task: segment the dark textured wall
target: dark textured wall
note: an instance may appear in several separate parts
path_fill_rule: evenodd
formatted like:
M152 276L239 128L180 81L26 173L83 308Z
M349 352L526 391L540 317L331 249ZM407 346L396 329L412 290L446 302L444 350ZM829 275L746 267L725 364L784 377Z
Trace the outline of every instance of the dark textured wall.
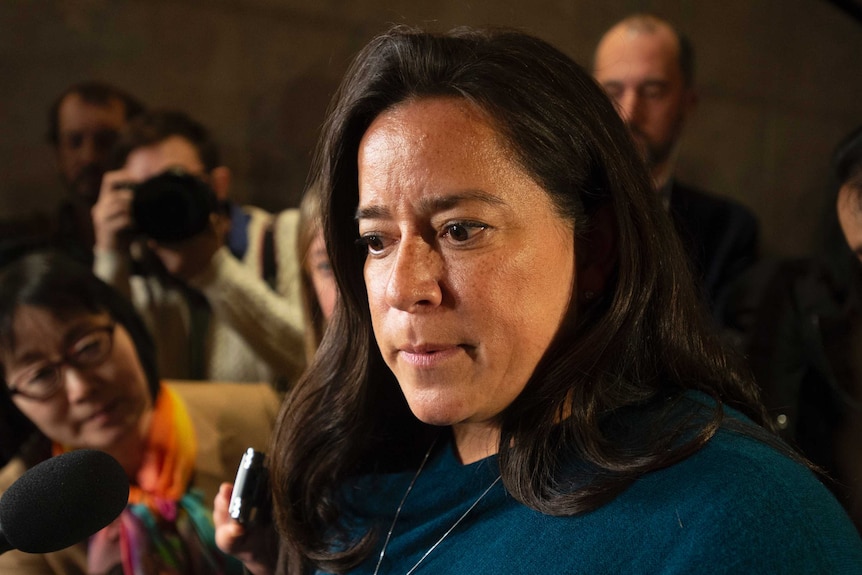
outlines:
M236 171L236 197L272 209L296 204L305 180L309 157L328 99L352 54L373 35L395 22L444 30L460 24L517 26L545 38L588 67L594 45L606 27L633 10L652 10L670 19L691 36L697 48L700 107L686 130L677 171L690 182L736 198L753 208L761 218L767 253L791 256L809 251L828 190L828 157L837 140L862 120L862 26L824 0L635 1L615 0L433 0L315 0L3 0L0 4L0 171L0 218L23 215L56 203L60 196L51 150L45 142L46 110L53 98L68 85L86 78L106 79L136 94L149 105L185 108L211 127L223 145L227 163Z

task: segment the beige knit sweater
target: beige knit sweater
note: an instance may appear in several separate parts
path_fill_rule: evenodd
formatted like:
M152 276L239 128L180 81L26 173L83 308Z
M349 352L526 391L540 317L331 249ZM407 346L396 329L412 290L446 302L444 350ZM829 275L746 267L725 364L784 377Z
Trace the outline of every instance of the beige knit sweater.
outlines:
M208 268L188 283L204 295L212 311L204 334L194 332L189 302L183 290L155 275L131 275L131 255L115 252L95 252L94 273L129 296L151 330L156 340L160 373L163 378L192 379L191 350L194 346L193 338L204 338L196 343L203 352L204 370L203 379L225 381L295 381L304 368L303 335L304 328L300 290L300 264L296 257L298 210L290 209L275 216L257 208L246 206L244 210L251 215L248 230L248 249L242 261L237 260L224 246L213 257ZM277 268L276 291L262 278L262 254L264 233L269 225L273 226Z

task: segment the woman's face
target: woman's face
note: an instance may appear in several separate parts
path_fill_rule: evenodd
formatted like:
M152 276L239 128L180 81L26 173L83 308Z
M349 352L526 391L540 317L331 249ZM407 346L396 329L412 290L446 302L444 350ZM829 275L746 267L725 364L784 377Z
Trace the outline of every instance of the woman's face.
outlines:
M50 439L70 448L93 448L110 452L120 446L144 437L152 407L152 400L145 375L130 335L119 323L113 329L113 346L104 361L85 367L77 367L64 362L60 370L61 384L56 394L45 400L32 399L19 394L12 395L15 405ZM107 314L79 313L62 320L43 308L24 305L16 311L13 324L15 350L1 350L7 384L13 387L22 374L28 382L50 373L50 366L71 357L85 357L96 333L105 333L105 328L113 323Z
M327 253L322 229L315 234L309 247L305 261L306 271L311 279L317 300L324 318L328 321L332 316L336 300L337 289L330 261Z
M483 114L467 102L453 98L430 98L401 103L377 117L364 135L358 153L359 185L358 226L368 250L364 273L376 341L389 368L394 372L413 413L423 422L439 425L488 424L519 395L567 314L575 283L574 225L558 216L546 192L517 165L512 155Z

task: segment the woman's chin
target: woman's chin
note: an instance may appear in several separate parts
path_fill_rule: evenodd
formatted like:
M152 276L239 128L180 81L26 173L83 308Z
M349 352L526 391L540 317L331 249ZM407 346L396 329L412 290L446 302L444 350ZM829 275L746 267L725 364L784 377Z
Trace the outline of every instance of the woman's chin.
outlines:
M460 410L452 406L442 405L438 402L408 402L411 410L415 417L424 423L429 425L440 426L451 426L463 420Z
M475 418L475 414L468 402L461 398L454 397L450 394L426 393L408 398L408 404L414 416L425 424L437 426L451 426L470 421Z
M129 438L134 431L127 425L112 425L108 426L102 426L83 435L81 448L82 447L110 452L119 448L123 448L128 445Z

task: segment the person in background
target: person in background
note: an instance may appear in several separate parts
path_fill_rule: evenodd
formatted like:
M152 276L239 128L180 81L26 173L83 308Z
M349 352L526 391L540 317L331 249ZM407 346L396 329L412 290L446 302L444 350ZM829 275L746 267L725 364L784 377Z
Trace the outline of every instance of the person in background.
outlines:
M307 189L299 206L300 216L297 244L297 258L301 262L304 314L306 322L306 345L307 357L309 364L322 339L325 328L333 313L337 294L337 288L325 245L321 220L320 205L320 193L318 185L312 185Z
M834 422L833 445L837 483L840 487L840 494L857 526L862 533L862 463L859 456L859 447L862 443L862 349L862 125L847 135L839 144L834 152L833 167L839 190L836 203L837 215L844 238L855 264L849 273L850 281L845 284L851 293L845 300L845 327L842 346L829 346L833 358L834 372L837 377L833 380L832 393L838 417Z
M838 193L836 203L838 219L845 241L857 260L862 264L862 125L845 136L838 145L833 155L833 166L838 187Z
M349 67L323 128L313 173L319 174L325 239L338 287L335 310L314 362L283 403L269 458L279 548L267 547L275 530L245 530L226 515L231 486L223 485L213 505L219 547L240 557L253 573L475 574L538 573L693 573L707 568L711 573L850 573L862 566L862 541L842 508L799 457L769 430L753 384L720 339L698 296L681 243L611 102L586 71L548 43L523 33L468 30L439 35L398 27L370 41Z
M812 256L764 259L746 273L737 289L733 315L746 320L739 325L744 351L771 417L784 439L817 465L823 479L847 510L862 533L862 468L859 464L858 447L862 438L862 368L859 351L862 340L862 265L859 260L862 221L859 198L862 189L862 128L856 128L836 146L832 157L833 178L816 248Z
M167 378L231 381L269 381L283 389L301 373L305 363L299 269L295 248L298 210L293 209L274 215L252 206L239 206L229 200L231 171L221 163L217 147L206 128L183 112L156 109L138 117L122 132L115 151L117 169L105 174L99 199L91 211L96 234L94 269L97 275L129 296L160 343L159 367ZM204 189L214 197L212 211L201 230L181 239L156 238L133 217L134 186L174 169L193 178L182 180L185 188ZM169 220L167 216L185 205L180 185L164 185L166 208L156 210L157 223Z
M618 110L647 165L655 188L672 217L702 284L705 297L710 303L717 321L723 325L729 290L734 282L758 258L759 226L756 216L747 208L732 200L699 190L674 178L674 164L684 126L696 106L697 96L694 84L694 50L689 40L666 21L650 14L636 14L623 19L605 33L596 47L593 63L593 75L617 105Z
M90 210L99 197L102 176L108 168L110 154L120 131L130 119L143 111L143 105L134 97L120 88L99 81L86 81L67 88L54 102L49 109L47 138L53 148L58 173L67 193L59 209L57 225L57 245L74 251L73 255L84 261L91 261L94 239Z
M220 483L233 478L242 455L248 447L266 448L280 400L268 384L173 383L159 380L155 344L127 299L93 275L87 267L57 254L35 252L7 264L0 273L0 422L15 421L15 437L2 440L15 454L0 471L0 494L30 467L54 455L81 448L99 449L113 456L127 472L131 485L129 504L116 521L84 542L51 554L31 554L13 551L0 555L0 572L21 575L81 575L85 574L170 575L241 573L241 566L215 548L210 503Z
M102 175L106 171L110 152L119 131L131 118L142 111L143 107L137 99L119 88L103 82L85 81L74 85L63 91L51 105L48 114L47 140L53 149L57 172L66 191L56 209L37 210L34 214L0 220L0 252L27 251L55 248L88 265L92 263L94 235L90 210L98 198Z

